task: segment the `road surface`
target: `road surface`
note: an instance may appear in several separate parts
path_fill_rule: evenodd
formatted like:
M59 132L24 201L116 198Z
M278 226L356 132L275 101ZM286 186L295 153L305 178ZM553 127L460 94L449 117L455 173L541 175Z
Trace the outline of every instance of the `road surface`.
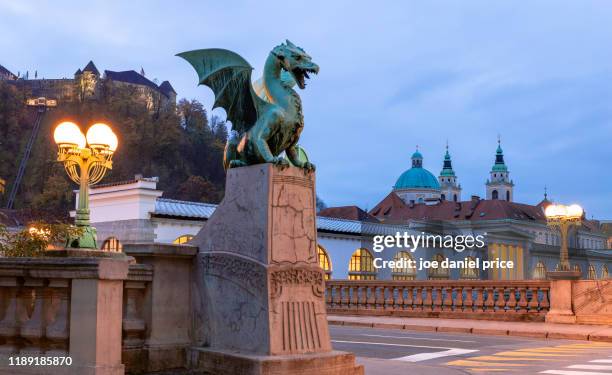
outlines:
M365 365L367 375L485 374L512 374L593 375L612 374L612 343L603 343L584 341L520 338L516 337L427 332L402 330L338 326L330 325L333 349L354 352L359 363Z

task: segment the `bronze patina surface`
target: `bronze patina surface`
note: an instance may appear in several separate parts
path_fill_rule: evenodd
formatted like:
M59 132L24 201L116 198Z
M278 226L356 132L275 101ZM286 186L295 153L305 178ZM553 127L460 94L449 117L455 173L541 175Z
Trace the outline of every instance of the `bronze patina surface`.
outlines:
M314 165L300 156L296 146L304 126L304 121L300 96L292 88L294 81L301 90L306 87L305 81L311 73L318 74L319 68L304 50L288 41L274 48L270 53L265 63L260 89L264 95L259 96L255 91L251 79L252 68L246 60L232 51L221 49L205 49L186 52L178 54L194 67L199 76L199 83L210 87L216 96L213 108L220 107L224 108L231 123L233 132L226 145L224 159L224 169L263 163L271 163L281 166L293 165L311 171L315 169ZM288 72L293 81L286 78ZM289 160L280 155L284 152Z

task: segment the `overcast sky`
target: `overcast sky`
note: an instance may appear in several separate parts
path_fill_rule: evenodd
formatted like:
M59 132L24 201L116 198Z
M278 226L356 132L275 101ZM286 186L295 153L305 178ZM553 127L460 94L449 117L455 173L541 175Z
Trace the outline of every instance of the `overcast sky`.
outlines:
M441 170L445 144L449 142L454 167L463 188L463 198L485 194L485 182L492 166L498 133L515 186L515 201L534 204L542 199L544 186L548 185L549 197L559 202L583 204L589 217L612 220L612 3L608 1L363 1L118 1L0 1L0 63L12 71L38 71L39 77L68 77L92 59L101 70L145 70L149 79L170 80L180 97L197 98L209 109L214 98L208 88L196 86L197 78L190 65L173 55L186 50L216 47L227 48L244 56L255 68L254 78L259 76L269 50L287 38L304 48L322 68L302 94L306 125L300 141L317 167L318 193L330 205L356 205L369 209L387 195L398 176L410 166L410 157L417 144L424 156L424 166L437 176Z

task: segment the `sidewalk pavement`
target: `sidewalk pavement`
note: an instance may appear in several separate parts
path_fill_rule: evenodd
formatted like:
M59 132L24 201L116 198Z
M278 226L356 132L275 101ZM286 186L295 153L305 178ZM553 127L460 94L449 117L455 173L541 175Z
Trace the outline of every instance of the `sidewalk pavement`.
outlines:
M566 324L535 322L514 322L470 319L415 318L378 316L370 316L328 315L328 322L332 325L355 326L378 328L401 329L417 331L468 333L486 335L503 335L540 338L584 340L612 342L612 326L602 325Z

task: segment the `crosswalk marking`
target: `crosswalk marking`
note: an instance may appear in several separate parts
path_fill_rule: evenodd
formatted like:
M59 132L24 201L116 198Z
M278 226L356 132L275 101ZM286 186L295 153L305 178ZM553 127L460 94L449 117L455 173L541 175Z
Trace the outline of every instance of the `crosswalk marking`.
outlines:
M573 357L577 355L573 354L568 354L562 353L564 354L550 353L529 352L507 351L505 352L501 352L495 353L495 355L508 356L524 356L545 357Z
M393 359L399 361L412 362L418 362L438 358L449 356L453 356L467 354L479 351L478 350L462 349L457 348L455 349L451 349L444 351L438 352L422 353L396 358Z
M492 355L488 356L484 356L470 357L469 360L492 361L547 361L550 359L546 358L523 357L507 357L495 355Z
M569 368L574 369L593 370L612 370L612 365L573 365L566 367Z
M528 364L506 363L489 362L481 361L475 361L470 359L463 360L458 360L447 363L447 365L455 366L468 367L491 367L495 366L500 367L524 367Z

